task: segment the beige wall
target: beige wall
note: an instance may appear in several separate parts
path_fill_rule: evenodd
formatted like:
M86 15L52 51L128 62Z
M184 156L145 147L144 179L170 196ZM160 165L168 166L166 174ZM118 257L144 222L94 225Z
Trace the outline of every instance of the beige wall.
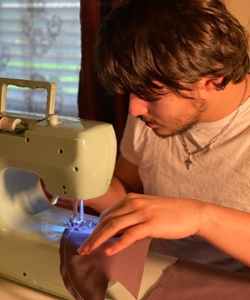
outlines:
M224 2L226 5L228 9L240 22L248 31L250 35L250 0L224 0Z

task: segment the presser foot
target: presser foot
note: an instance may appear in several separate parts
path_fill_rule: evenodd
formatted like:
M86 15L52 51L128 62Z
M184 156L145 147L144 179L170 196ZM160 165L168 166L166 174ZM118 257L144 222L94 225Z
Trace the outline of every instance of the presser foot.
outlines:
M96 226L97 224L96 222L91 219L85 217L84 212L84 201L75 199L73 202L73 214L69 219L67 223L69 229L71 229L79 231L86 229L90 229ZM78 213L78 209L79 207L79 211Z
M67 223L69 229L80 231L86 229L90 229L96 226L97 223L94 221L90 219L85 218L83 219L79 219L73 216L71 217L70 217L68 222Z

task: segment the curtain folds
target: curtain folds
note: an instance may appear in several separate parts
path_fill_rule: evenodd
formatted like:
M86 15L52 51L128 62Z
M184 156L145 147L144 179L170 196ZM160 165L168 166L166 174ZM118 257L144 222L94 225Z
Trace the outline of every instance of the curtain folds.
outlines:
M80 118L96 120L106 122L113 124L116 134L118 143L120 142L125 124L128 110L128 95L121 95L112 93L104 89L99 82L94 69L93 56L93 49L95 44L98 27L103 18L107 15L116 1L106 0L81 0L80 14L81 30L81 65L79 77L78 105Z

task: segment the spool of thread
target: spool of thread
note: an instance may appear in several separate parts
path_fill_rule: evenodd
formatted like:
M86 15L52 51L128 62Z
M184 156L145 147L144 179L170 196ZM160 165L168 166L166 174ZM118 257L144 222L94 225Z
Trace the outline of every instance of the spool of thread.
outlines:
M13 132L15 130L16 126L22 122L21 119L17 118L2 117L0 120L0 130Z

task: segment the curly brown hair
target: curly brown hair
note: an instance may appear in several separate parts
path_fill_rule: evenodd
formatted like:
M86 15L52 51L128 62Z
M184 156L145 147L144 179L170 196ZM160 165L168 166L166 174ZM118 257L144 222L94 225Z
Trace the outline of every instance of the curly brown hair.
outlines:
M121 0L104 21L100 27L98 39L95 49L95 64L100 81L105 88L120 93L133 93L146 100L157 100L164 92L163 87L166 86L174 92L185 96L185 91L190 90L187 86L194 84L203 77L214 79L223 77L222 82L218 84L217 89L223 88L231 81L237 83L243 80L249 70L248 39L247 33L234 16L228 12L224 4L219 0Z

